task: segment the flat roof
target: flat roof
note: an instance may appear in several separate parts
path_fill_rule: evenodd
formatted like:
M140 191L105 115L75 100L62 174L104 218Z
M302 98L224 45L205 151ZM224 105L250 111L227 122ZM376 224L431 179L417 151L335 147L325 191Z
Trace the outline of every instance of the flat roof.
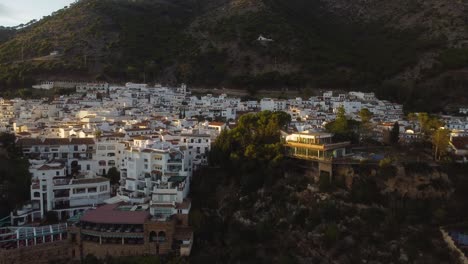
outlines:
M109 179L102 177L98 177L94 178L89 178L77 179L73 179L72 183L75 184L85 184L98 183L105 182L109 181Z
M93 210L88 211L81 217L80 222L87 222L99 224L144 224L145 221L150 218L150 213L147 211L130 211L120 210L119 208L123 204L109 204L107 205L103 205Z

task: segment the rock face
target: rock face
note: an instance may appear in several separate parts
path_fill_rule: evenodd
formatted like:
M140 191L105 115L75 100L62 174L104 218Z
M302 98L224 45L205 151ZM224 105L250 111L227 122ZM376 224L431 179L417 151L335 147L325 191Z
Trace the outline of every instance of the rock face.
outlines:
M384 193L391 193L396 192L402 196L405 197L417 199L444 198L448 198L452 192L451 184L448 175L435 169L427 172L409 172L402 167L399 167L397 175L385 181L385 186Z
M382 177L379 175L378 168L370 168L364 173L359 174L350 166L338 166L335 170L335 176L340 177L347 189L351 190L355 181L363 177L368 177L377 183L380 188L380 193L385 194L396 193L400 196L415 199L419 199L448 198L451 194L453 190L451 183L446 173L440 171L436 168L431 168L427 170L419 172L406 169L401 165L396 167L395 173L387 177Z

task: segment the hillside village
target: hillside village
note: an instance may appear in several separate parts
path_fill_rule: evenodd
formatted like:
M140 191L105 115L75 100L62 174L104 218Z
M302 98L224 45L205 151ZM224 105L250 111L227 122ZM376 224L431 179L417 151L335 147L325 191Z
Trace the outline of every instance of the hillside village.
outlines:
M188 218L191 209L190 188L193 173L208 164L208 156L213 144L222 131L235 128L239 117L245 114L263 111L283 111L292 118L284 137L293 148L294 156L309 155L309 151L302 148L304 144L316 144L326 146L312 149L330 149L323 152L317 151L317 159L346 157L357 162L363 161L362 154L347 151L349 143L330 146L332 134L326 132L326 125L335 121L341 108L349 119L361 121L360 113L364 108L370 110L372 127L370 137L375 142L385 142L389 132L398 124L400 145L410 144L422 140L421 128L418 122L405 117L402 105L379 99L372 93L354 92L336 94L330 91L310 98L244 100L226 95L195 95L183 84L179 87L149 86L145 84L128 83L123 86L100 83L48 82L34 87L38 89L52 89L58 85L74 91L71 95L58 96L52 99L0 99L0 132L15 133L16 145L29 160L31 177L30 201L12 212L1 222L10 229L2 229L0 244L4 250L21 248L71 239L72 245L67 254L77 259L80 251L102 258L109 254L122 255L164 254L175 251L181 256L190 255L194 239ZM459 162L468 162L468 120L466 116L440 116L445 122L445 128L451 130L450 151ZM33 224L51 218L66 224L50 225L50 233ZM37 233L41 229L44 235L31 237L27 234Z

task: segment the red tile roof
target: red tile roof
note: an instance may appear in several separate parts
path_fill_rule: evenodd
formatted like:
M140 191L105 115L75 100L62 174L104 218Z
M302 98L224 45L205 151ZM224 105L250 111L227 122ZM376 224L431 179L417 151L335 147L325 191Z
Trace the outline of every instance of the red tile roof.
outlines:
M17 144L20 145L24 146L45 145L90 145L94 144L94 139L92 138L70 138L72 139L64 138L47 138L43 140L36 138L19 138Z
M209 126L222 126L226 124L222 122L209 122Z
M118 208L121 204L111 204L107 205L103 205L93 210L88 211L81 217L80 221L84 222L88 222L100 224L143 224L150 216L149 211L127 211L119 210Z

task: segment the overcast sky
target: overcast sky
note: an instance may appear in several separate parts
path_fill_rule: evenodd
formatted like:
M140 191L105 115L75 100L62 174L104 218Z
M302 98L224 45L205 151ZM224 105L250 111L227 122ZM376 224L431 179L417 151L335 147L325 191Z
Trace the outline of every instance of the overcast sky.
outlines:
M50 15L51 13L64 7L75 1L76 0L0 0L0 26L15 26L24 23L26 23L33 19L39 19L46 15Z

